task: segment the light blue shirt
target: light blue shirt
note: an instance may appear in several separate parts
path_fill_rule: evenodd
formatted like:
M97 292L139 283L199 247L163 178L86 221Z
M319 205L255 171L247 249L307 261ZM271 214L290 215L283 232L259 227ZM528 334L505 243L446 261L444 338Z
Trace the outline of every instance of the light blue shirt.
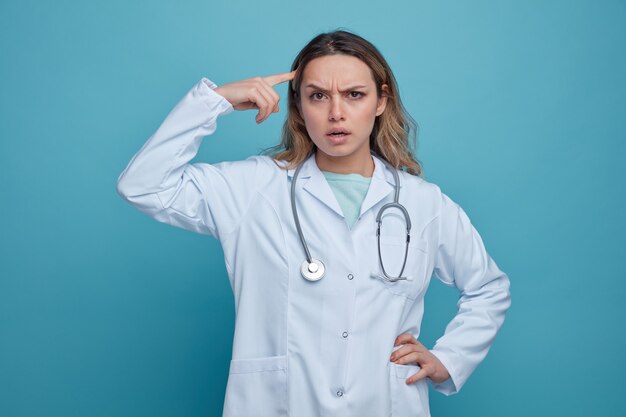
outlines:
M404 275L409 279L393 282L382 280L376 241L376 215L383 204L393 201L395 181L392 172L374 155L374 173L352 230L346 228L342 209L313 155L304 161L296 183L295 197L302 229L312 256L325 262L326 274L319 282L306 281L299 272L305 256L292 216L290 191L295 169L283 170L284 163L263 155L212 164L191 161L197 154L203 139L216 131L218 117L234 111L230 103L212 89L217 85L203 77L175 106L155 132L136 153L118 178L117 190L124 199L154 220L220 239L236 311L233 345L223 411L223 417L429 416L427 379L408 385L404 381L420 369L416 363L398 364L389 361L396 337L404 332L419 340L426 291L432 276L459 290L458 311L430 351L442 362L452 377L431 387L448 395L458 391L486 355L504 319L510 301L508 277L489 256L480 237L464 211L436 185L399 170L399 200L411 216L412 230ZM385 214L380 241L386 272L397 277L404 258L405 226L402 215Z
M371 178L354 173L348 174L340 174L327 171L321 171L324 175L330 186L341 208L348 226L351 229L358 218L361 206L370 185Z

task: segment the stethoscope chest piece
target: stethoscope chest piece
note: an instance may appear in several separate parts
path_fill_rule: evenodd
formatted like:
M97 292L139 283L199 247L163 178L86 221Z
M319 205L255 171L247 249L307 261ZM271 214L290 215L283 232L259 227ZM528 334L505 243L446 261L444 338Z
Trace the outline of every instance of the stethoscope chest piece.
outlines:
M324 276L325 272L325 266L320 260L312 258L310 263L306 260L302 263L301 268L301 273L304 278L309 281L318 281Z

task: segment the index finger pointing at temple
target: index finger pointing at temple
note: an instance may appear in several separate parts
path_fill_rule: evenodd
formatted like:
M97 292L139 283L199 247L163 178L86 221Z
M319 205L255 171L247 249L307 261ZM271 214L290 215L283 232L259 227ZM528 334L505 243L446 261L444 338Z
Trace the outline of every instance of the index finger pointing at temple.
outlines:
M295 70L290 72L272 75L265 77L264 78L266 82L272 86L288 81L293 79L296 71Z

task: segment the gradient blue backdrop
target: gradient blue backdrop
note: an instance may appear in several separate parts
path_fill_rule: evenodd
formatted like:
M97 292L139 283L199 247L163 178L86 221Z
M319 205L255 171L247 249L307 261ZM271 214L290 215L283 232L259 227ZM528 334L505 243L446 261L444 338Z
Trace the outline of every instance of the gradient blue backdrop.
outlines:
M219 84L249 77L287 71L296 53L317 33L340 27L360 33L379 47L395 71L405 105L421 126L418 153L427 177L466 209L492 256L512 281L513 307L489 356L457 396L447 397L431 391L433 416L625 416L626 410L622 380L625 370L626 230L624 164L626 133L626 5L625 1L384 1L253 2L161 1L2 0L0 12L0 417L45 416L220 416L233 336L234 305L218 241L155 222L125 203L115 192L117 176L187 90L204 75ZM204 143L197 160L209 162L244 158L278 142L284 111L257 127L253 112L236 112L221 120L216 135ZM427 298L423 343L431 346L455 311L456 293L434 281Z

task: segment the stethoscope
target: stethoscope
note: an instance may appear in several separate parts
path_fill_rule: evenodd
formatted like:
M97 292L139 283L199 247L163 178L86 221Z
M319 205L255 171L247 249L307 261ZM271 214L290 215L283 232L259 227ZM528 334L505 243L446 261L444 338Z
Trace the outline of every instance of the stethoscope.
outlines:
M376 217L377 227L376 231L379 262L383 275L377 275L375 276L389 282L395 282L399 280L407 280L407 277L401 277L406 264L410 239L410 232L411 226L410 217L405 207L399 203L399 176L395 168L389 163L372 151L371 154L379 158L393 173L395 184L395 188L394 201L386 204L381 207ZM398 277L393 277L387 274L383 264L380 243L380 233L382 222L382 216L385 210L395 208L400 209L404 216L406 225L406 241L403 265ZM307 281L317 281L324 277L325 273L325 267L322 261L311 257L307 244L303 235L296 208L295 196L296 182L297 176L304 163L303 161L295 170L291 186L291 203L294 220L300 240L306 255L306 259L301 266L301 274Z

